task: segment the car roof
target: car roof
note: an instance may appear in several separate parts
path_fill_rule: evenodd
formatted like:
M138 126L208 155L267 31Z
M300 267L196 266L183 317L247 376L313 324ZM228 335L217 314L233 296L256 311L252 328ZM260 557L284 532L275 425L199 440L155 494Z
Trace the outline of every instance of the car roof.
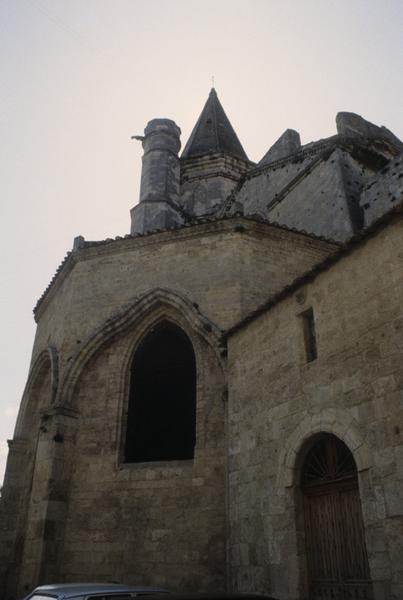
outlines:
M184 592L178 593L174 592L169 594L169 598L166 600L279 600L273 597L263 594L252 592L222 592L188 593ZM147 597L147 600L159 600L161 599L151 595Z
M178 593L176 592L169 594L169 600L279 600L273 597L263 594L252 592L218 592L196 593L188 593L184 592ZM161 600L153 596L148 596L146 600Z
M95 594L112 593L137 593L144 592L152 594L167 593L167 590L158 587L150 586L137 586L113 583L66 583L64 584L57 584L43 585L36 588L32 594L40 594L57 596L61 596L66 598L81 595Z

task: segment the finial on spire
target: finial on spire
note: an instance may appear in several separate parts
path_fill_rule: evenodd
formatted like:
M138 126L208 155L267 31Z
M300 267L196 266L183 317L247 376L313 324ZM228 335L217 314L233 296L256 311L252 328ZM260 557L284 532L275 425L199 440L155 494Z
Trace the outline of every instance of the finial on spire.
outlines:
M212 89L214 89L215 85L214 87L215 81L214 75L212 75L212 76Z

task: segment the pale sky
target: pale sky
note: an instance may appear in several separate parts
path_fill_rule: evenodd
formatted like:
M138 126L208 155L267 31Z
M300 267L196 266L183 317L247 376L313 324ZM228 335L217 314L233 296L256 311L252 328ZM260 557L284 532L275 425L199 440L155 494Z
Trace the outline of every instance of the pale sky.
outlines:
M299 130L303 143L333 135L337 111L355 111L374 123L386 126L403 140L402 104L403 90L403 0L139 0L0 0L0 123L2 144L0 151L1 276L0 397L0 483L7 453L6 440L12 437L16 414L27 377L35 329L31 311L77 234L94 241L130 232L129 210L137 202L142 153L140 143L129 140L132 134L141 134L148 121L156 117L172 118L182 128L182 148L207 98L213 77L217 93L250 159L258 161L287 127Z

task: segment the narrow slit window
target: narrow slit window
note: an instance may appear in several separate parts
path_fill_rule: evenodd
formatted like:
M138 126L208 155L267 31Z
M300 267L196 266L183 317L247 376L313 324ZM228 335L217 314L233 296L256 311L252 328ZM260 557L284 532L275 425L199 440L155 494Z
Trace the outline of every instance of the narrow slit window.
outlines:
M313 362L317 357L317 343L316 339L315 326L314 313L312 308L301 314L303 323L304 339L306 356L307 362Z

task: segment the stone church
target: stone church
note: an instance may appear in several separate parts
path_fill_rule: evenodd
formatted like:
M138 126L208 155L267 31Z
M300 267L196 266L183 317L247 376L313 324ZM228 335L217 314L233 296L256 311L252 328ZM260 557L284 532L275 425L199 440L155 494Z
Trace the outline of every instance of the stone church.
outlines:
M281 600L402 600L403 585L403 144L385 127L375 125L350 112L336 115L337 134L302 146L298 132L287 129L257 164L250 162L213 88L181 155L180 129L171 119L151 119L140 139L144 150L139 203L131 210L131 234L95 242L78 236L34 310L37 329L31 365L9 453L1 503L0 575L3 598L19 598L39 582L108 581L158 585L180 591L253 591L267 593Z

